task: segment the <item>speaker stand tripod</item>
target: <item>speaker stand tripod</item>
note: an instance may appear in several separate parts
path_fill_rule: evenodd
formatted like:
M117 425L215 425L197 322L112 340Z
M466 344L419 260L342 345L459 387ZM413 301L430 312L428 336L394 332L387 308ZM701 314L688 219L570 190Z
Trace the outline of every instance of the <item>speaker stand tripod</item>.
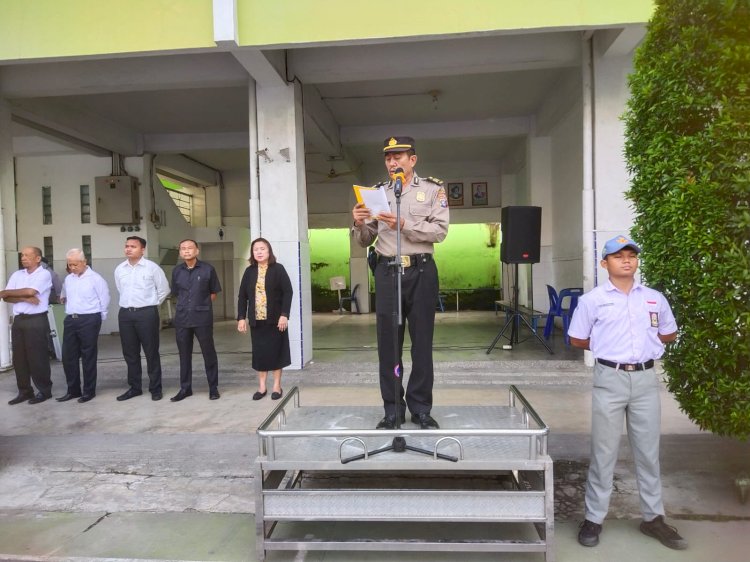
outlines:
M504 336L506 329L511 325L511 333L509 338L510 346L517 345L520 325L522 321L528 328L539 343L551 354L553 354L552 350L533 328L526 319L519 311L518 284L518 263L514 264L515 271L514 276L514 283L511 303L513 310L503 327L496 336L486 352L487 355L493 350L500 338Z

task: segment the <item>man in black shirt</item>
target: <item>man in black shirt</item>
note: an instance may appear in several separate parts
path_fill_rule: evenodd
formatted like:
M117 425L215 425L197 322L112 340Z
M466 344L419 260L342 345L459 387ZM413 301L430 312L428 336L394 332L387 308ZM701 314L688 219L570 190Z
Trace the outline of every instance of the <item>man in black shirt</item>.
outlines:
M214 267L207 263L198 260L199 250L196 240L186 239L179 244L179 253L184 262L175 267L172 274L172 293L177 299L174 323L176 334L176 340L180 357L180 391L170 400L176 402L192 395L192 353L194 335L198 339L203 356L209 388L209 396L212 401L220 397L218 389L218 361L213 338L213 318L212 303L221 289L220 283Z

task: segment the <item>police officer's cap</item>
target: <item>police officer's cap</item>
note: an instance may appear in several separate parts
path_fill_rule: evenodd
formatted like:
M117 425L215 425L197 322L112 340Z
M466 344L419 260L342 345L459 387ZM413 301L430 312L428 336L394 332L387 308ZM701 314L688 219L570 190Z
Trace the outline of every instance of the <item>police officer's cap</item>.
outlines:
M383 153L398 152L404 152L410 150L415 150L415 142L412 137L404 136L395 136L385 139L384 144Z

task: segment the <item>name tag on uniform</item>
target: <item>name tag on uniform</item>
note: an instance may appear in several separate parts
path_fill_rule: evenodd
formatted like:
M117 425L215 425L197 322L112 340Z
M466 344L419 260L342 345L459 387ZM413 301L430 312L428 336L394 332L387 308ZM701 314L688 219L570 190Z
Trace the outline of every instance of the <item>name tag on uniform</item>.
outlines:
M407 268L411 266L410 256L408 255L402 255L401 258L401 264L403 268Z
M656 312L650 312L650 315L651 327L657 328L659 325L658 317L658 313Z

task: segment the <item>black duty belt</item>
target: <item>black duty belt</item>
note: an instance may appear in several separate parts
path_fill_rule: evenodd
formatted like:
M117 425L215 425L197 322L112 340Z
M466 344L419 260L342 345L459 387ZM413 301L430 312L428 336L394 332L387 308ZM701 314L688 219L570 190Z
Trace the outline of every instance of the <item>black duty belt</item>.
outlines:
M433 259L433 255L430 253L419 253L421 254L405 255L401 256L404 269L411 266L416 265L419 263L425 263L430 261ZM388 263L395 261L395 256L379 256L378 259L379 262Z
M619 363L603 359L597 359L598 363L608 367L625 371L640 371L649 369L653 368L654 364L654 360L649 360L643 363L627 364L629 363Z
M156 308L156 305L150 305L152 306L136 307L120 307L123 309L131 312L135 312L137 311L151 309Z
M28 319L43 316L47 316L48 312L40 312L42 313L25 314L23 313L15 315L15 318L22 319Z
M102 314L100 313L73 313L68 316L75 319L80 318L84 318L92 316L99 316Z

